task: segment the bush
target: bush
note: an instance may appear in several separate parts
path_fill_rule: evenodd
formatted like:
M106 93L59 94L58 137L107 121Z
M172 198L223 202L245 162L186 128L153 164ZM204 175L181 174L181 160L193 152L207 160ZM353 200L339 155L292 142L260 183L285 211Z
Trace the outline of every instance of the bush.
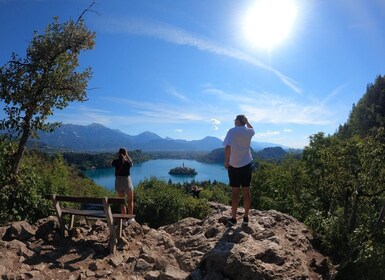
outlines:
M61 155L58 154L53 156L36 151L31 150L27 150L22 159L19 174L14 178L10 177L11 156L14 152L14 143L10 141L5 140L0 143L0 168L2 172L0 176L0 226L5 225L10 222L24 220L32 223L41 218L46 217L54 213L51 201L44 199L44 195L53 193L67 195L111 196L112 193L97 185L90 180L79 176L78 171L66 165Z
M151 227L158 228L158 227L174 223L186 217L193 217L201 219L207 215L210 211L210 209L206 199L195 199L191 197L191 195L185 193L184 189L168 184L165 182L155 178L151 178L140 183L135 190L135 212L137 220L141 223L146 223Z

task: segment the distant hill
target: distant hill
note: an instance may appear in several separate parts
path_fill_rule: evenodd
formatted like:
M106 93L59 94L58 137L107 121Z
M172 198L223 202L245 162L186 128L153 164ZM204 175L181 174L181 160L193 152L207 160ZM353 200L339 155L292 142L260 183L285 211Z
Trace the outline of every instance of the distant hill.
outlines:
M252 155L254 159L257 159L271 161L279 161L283 159L283 158L289 153L282 148L283 147L269 147L261 150L257 152L252 149L251 150ZM219 148L221 149L216 149L212 151L208 154L204 155L201 160L202 161L210 163L223 163L224 161L224 148ZM299 156L300 155L302 151L300 150L291 151L292 152Z
M282 159L287 153L283 148L279 147L268 147L256 153L257 158L263 160L271 160L278 161Z
M218 138L208 136L200 140L192 140L192 141L177 139L173 139L168 137L163 138L156 134L148 131L142 133L134 136L126 134L116 129L111 129L99 124L94 123L86 126L70 124L64 124L59 127L52 133L39 132L39 139L35 139L30 142L43 147L57 148L72 151L91 151L96 152L113 151L121 147L125 147L130 150L134 150L138 149L144 151L187 151L206 152L222 148L222 141ZM252 148L256 151L264 149L262 148L279 146L285 148L279 145L271 143L257 142L252 141Z

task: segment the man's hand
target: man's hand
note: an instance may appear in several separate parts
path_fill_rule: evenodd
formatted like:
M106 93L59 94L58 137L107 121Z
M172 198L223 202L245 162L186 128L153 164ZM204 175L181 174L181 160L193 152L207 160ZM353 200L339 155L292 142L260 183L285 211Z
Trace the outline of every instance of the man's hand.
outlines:
M229 167L229 162L227 161L225 161L224 166L227 170Z

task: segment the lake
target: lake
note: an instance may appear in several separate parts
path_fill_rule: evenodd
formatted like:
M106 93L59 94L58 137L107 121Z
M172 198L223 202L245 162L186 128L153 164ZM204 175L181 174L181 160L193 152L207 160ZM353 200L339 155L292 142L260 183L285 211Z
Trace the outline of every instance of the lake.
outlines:
M203 163L193 160L160 159L158 160L151 160L141 163L135 164L131 169L131 177L135 188L139 183L141 181L154 177L167 182L171 179L173 183L179 183L190 182L193 180L197 181L214 180L228 184L228 178L227 171L222 164L209 164ZM95 183L104 187L110 190L114 190L114 183L115 179L114 172L115 168L102 169L88 170L84 172L86 176L94 180ZM167 174L173 168L183 166L193 168L199 173L194 176L178 176Z

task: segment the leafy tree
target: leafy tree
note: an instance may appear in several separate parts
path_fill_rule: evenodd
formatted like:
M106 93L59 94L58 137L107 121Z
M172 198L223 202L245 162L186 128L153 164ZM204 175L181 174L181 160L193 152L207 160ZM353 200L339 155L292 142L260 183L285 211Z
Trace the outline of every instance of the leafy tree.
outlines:
M385 127L385 76L378 75L373 84L368 84L366 92L356 105L353 105L353 107L349 117L347 123L339 127L338 135L344 137L349 137L357 135L364 137L375 134L376 130L381 127Z
M0 99L5 105L4 110L6 117L0 121L0 129L6 130L12 135L20 137L17 150L13 156L13 161L11 171L13 175L18 175L20 163L29 136L36 137L36 132L40 130L50 132L61 123L48 123L47 118L53 114L54 109L64 109L70 102L77 101L83 102L87 99L86 90L87 82L91 77L91 68L86 68L80 72L76 70L79 65L78 58L81 51L92 49L94 45L95 33L88 30L81 16L77 21L70 20L61 24L56 17L53 22L47 26L44 34L39 34L35 32L32 40L27 49L25 59L20 58L17 54L13 53L10 61L0 68Z

